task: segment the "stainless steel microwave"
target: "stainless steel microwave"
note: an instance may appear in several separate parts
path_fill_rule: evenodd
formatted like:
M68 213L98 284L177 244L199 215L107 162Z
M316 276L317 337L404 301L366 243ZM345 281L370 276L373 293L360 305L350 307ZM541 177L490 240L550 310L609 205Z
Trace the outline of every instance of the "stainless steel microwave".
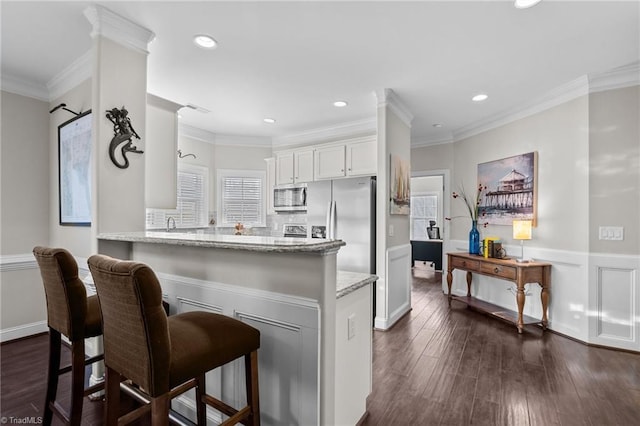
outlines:
M299 185L293 185L279 186L274 188L273 197L273 204L275 212L286 212L307 211L307 188L306 184L301 184Z

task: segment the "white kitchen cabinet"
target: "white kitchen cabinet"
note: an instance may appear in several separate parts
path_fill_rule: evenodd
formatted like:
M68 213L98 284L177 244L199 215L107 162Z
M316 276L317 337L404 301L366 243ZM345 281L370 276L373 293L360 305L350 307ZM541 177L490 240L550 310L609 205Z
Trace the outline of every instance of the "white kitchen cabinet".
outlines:
M293 152L277 153L276 156L276 179L275 181L276 185L290 184L294 183L294 157Z
M314 152L311 148L311 150L294 151L294 183L299 183L310 182L314 180Z
M300 183L313 181L314 176L313 161L313 149L304 149L306 150L289 151L276 154L276 185Z
M345 145L331 145L333 146L317 147L314 153L315 178L316 180L341 178L346 176L345 166L346 156Z
M347 176L358 176L377 175L377 140L375 139L348 143L346 146L346 160L347 168L346 172Z

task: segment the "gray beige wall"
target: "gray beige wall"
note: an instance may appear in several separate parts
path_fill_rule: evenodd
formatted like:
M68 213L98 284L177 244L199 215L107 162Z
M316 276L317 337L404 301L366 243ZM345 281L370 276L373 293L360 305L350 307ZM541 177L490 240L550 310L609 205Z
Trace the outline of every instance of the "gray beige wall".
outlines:
M588 251L588 164L589 160L588 125L588 97L584 96L555 107L454 143L453 151L454 159L451 180L452 191L463 185L467 192L473 194L477 183L477 164L534 151L538 151L537 208L538 225L533 231L533 239L526 245L546 247L562 250ZM467 239L470 223L464 203L454 199L451 203L451 217L464 216L465 218L453 219L451 227L451 239ZM481 235L497 236L513 244L511 226L491 226L481 230Z
M0 213L0 316L0 340L4 341L23 334L44 331L46 316L44 294L38 271L31 253L34 245L46 245L48 241L50 208L49 203L49 167L50 143L48 129L49 103L2 91L1 98L0 188L1 192Z
M640 86L601 92L590 95L589 104L589 207L590 251L596 253L610 253L636 255L640 253ZM598 240L598 230L600 226L624 226L624 241Z

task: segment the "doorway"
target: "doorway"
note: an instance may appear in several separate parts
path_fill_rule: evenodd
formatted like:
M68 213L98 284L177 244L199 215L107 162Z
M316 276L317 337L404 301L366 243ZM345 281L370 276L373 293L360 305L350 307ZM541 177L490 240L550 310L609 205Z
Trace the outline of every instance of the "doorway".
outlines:
M415 176L411 178L411 202L410 225L410 239L412 251L412 268L416 265L427 265L435 271L443 271L443 265L444 209L444 174L423 176Z

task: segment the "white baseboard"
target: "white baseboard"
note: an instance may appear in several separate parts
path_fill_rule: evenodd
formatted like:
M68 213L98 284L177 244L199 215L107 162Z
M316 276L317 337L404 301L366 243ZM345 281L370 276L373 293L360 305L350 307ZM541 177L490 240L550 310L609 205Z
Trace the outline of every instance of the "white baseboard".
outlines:
M35 323L27 324L0 330L0 342L5 342L38 334L48 331L47 321L41 321Z

